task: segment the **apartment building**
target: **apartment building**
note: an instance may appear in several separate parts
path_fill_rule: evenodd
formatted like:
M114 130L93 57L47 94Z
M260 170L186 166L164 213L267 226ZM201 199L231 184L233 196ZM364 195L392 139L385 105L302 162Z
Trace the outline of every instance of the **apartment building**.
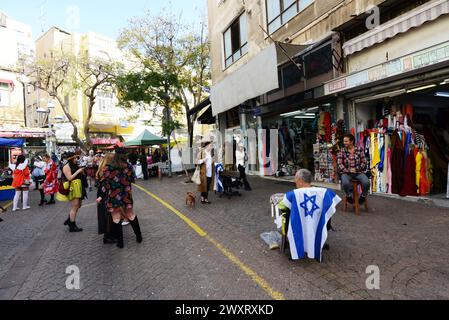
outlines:
M34 56L35 49L33 40L31 27L23 23L16 21L4 13L0 12L0 42L1 46L0 55L0 127L6 129L18 129L26 127L26 116L24 104L24 85L20 82L21 78L20 68L24 60Z
M377 130L380 122L389 111L403 121L405 109L414 110L408 122L417 121L415 129L439 145L449 145L449 134L444 119L449 120L449 69L448 25L449 1L445 0L238 0L208 0L208 6L212 67L212 82L211 97L212 109L223 134L226 129L269 129L278 131L278 137L257 135L257 146L247 145L248 153L258 153L249 164L250 171L263 175L291 176L297 168L307 168L313 171L317 181L325 183L338 183L338 175L333 150L338 144L336 132L353 132L359 144L365 142L361 137L369 130ZM447 160L444 154L428 156L438 163L441 181L447 178ZM273 171L266 168L274 161L281 165ZM426 123L430 124L432 132L425 132ZM440 148L429 147L429 154ZM275 151L271 150L273 145L279 148ZM437 132L446 132L441 137Z

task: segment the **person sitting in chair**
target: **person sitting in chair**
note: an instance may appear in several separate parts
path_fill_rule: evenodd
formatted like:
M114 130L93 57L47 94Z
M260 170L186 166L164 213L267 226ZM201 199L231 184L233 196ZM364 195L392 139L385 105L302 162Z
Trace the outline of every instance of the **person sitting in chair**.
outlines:
M344 135L344 148L339 153L337 158L338 164L338 169L341 176L342 187L345 192L347 201L350 205L354 203L353 194L353 186L352 181L356 180L361 183L363 191L358 204L363 205L366 201L370 187L370 182L366 174L368 167L368 163L363 150L355 145L355 137L351 134Z
M295 177L296 189L286 194L283 201L279 205L279 209L286 214L286 219L287 230L283 230L284 236L286 236L290 245L291 255L293 260L301 259L307 256L321 262L322 258L321 250L330 250L330 246L326 243L328 232L333 229L331 223L332 218L336 211L336 207L341 200L334 191L323 188L317 188L312 186L312 173L306 169L302 169L297 172Z

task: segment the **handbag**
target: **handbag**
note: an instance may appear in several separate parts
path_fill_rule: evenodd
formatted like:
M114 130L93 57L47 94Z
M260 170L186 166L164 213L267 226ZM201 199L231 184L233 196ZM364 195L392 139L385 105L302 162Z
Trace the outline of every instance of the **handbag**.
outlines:
M66 189L65 184L66 183L62 181L62 178L59 184L58 192L62 195L67 196L70 194L70 183L71 182L67 181L68 184Z
M193 175L191 180L196 184L199 185L201 185L201 170L200 166L197 166L195 171Z

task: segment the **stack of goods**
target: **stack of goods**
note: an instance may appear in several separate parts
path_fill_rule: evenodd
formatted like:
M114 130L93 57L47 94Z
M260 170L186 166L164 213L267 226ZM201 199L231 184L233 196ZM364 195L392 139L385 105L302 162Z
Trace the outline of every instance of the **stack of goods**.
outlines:
M335 181L335 166L333 152L332 148L332 144L322 143L318 140L317 143L313 145L315 166L315 180L319 182L325 182L330 183Z

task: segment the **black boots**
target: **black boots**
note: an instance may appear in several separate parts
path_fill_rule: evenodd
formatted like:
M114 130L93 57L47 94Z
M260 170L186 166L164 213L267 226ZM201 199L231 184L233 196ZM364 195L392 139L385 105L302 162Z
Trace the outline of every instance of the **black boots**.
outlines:
M134 232L136 236L136 240L138 243L142 243L142 241L143 241L140 227L139 222L137 216L136 216L134 220L135 221L130 221L130 223Z
M118 223L114 223L112 224L113 232L114 235L117 240L117 247L122 249L123 248L124 248L123 234L122 221L121 221L117 224Z
M114 223L112 224L113 232L112 232L117 242L117 247L122 249L123 247L124 249L123 231L122 222L121 220L118 224ZM134 220L135 221L130 221L130 223L136 236L136 241L141 244L143 240L139 223L137 216Z
M84 230L80 228L76 225L76 222L69 221L69 231L72 233L78 232L82 232Z
M56 204L55 200L55 196L53 195L51 195L51 197L50 201L45 204L50 205L52 205Z
M70 220L70 215L67 220L64 222L64 226L69 226Z

